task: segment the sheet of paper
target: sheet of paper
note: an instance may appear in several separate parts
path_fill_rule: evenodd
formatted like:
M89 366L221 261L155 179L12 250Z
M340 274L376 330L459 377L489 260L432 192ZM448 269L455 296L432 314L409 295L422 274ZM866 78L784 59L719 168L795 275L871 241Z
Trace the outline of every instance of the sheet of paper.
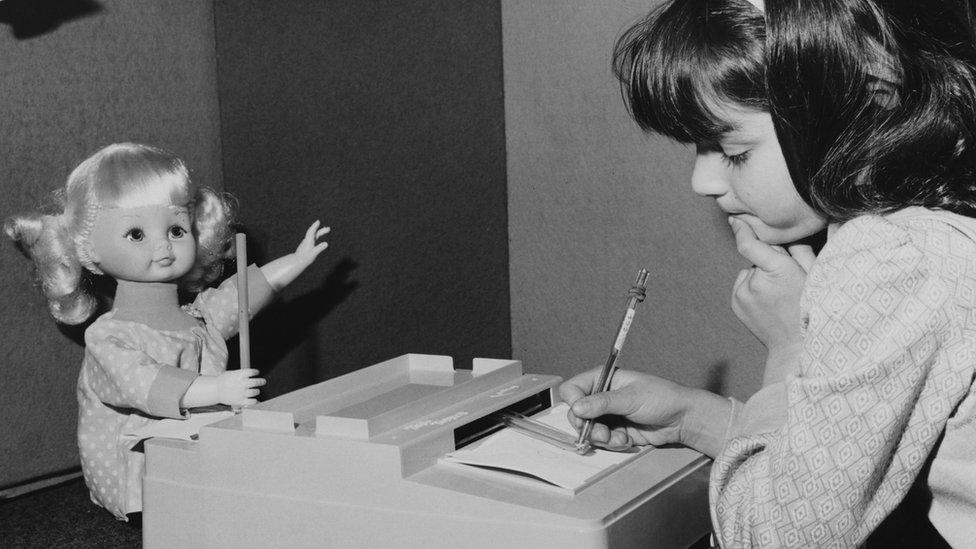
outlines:
M597 448L585 455L581 455L554 446L519 433L509 428L505 428L470 446L447 454L443 459L449 462L503 469L534 476L565 489L574 490L585 484L587 480L634 457L634 453L613 452ZM562 403L531 418L576 436L567 418L568 405Z
M230 411L215 411L211 412L193 413L186 419L163 419L131 431L122 433L123 437L138 439L138 440L155 437L171 438L189 440L198 433L201 427L235 415Z

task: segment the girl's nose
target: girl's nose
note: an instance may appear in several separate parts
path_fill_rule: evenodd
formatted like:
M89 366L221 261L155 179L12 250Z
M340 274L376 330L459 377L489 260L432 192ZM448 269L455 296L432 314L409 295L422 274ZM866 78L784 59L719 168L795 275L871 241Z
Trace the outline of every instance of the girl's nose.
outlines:
M723 195L728 192L729 187L723 162L720 153L709 151L698 151L691 178L693 191L698 195L715 197Z

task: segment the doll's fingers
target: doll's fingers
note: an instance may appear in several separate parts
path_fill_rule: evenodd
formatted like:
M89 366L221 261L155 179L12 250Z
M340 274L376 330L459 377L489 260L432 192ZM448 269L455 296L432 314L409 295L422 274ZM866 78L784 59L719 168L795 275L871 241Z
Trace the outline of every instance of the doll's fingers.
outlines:
M316 220L310 225L306 231L304 238L306 240L315 240L315 235L320 225L320 221Z
M323 227L316 232L316 238L319 238L331 232L331 227Z
M259 370L252 368L245 369L239 370L241 376L245 378L252 378L260 373Z
M313 258L317 257L318 255L328 247L328 242L320 242L313 247L310 252Z
M246 391L245 392L245 396L249 398L253 398L258 396L261 392L257 389L253 388Z
M252 388L256 387L260 387L266 385L266 379L262 378L257 378L253 377L246 380L246 386Z

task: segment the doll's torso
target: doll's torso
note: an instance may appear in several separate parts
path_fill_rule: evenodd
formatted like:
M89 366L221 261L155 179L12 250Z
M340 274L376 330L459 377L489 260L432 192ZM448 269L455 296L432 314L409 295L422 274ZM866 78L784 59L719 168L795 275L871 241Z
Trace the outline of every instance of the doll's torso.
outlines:
M116 309L102 316L85 331L86 351L78 382L79 419L78 434L83 471L93 500L120 518L141 510L141 477L144 466L144 454L133 449L140 441L125 434L165 417L181 417L180 401L188 386L198 374L215 375L225 371L228 355L225 339L234 334L236 327L236 287L226 283L219 288L203 292L189 308L201 318L183 315L193 323L190 328L175 330L159 330L144 323L118 319Z

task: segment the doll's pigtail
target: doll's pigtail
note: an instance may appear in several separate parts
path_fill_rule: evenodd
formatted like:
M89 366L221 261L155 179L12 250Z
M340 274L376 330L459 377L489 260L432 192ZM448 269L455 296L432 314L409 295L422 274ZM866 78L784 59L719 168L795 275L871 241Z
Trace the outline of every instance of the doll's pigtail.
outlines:
M86 290L84 270L78 258L73 241L64 226L63 215L30 215L10 218L4 224L4 231L24 254L35 264L36 276L48 301L51 314L59 322L66 324L80 324L92 316L96 311L98 303L94 296Z
M194 206L194 232L197 238L197 259L194 269L183 278L182 287L191 292L199 292L221 275L224 260L231 256L233 236L231 225L233 218L233 210L227 197L218 194L208 188L202 187L198 189Z

